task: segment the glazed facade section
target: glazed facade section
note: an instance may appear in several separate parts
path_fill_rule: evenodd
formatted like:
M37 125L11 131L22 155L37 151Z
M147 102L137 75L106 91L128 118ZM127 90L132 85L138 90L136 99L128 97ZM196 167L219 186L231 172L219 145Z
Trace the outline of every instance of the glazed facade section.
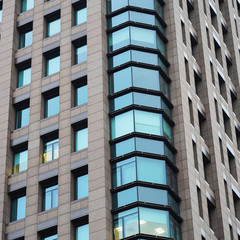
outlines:
M126 0L122 1L114 0L108 0L108 54L109 64L110 114L111 134L110 138L111 152L112 180L113 221L114 235L114 240L127 239L151 239L151 236L170 238L181 240L180 224L182 219L179 214L179 201L176 177L177 169L175 165L175 151L172 130L174 123L171 118L172 105L170 101L169 85L171 81L168 76L168 70L169 64L166 58L166 43L165 30L166 26L163 15L164 2L160 0Z

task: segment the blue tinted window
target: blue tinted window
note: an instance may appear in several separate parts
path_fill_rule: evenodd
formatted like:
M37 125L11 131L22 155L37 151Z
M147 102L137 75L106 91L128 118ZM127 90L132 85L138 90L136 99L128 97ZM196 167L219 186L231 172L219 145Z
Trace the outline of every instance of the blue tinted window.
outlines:
M21 12L24 12L29 10L33 8L34 6L34 0L22 0Z
M2 9L0 9L0 22L2 22Z
M31 67L29 68L27 68L23 70L19 71L18 76L18 86L16 87L21 87L30 83L31 81Z
M58 234L54 235L44 238L43 240L57 240L57 235Z
M86 45L76 48L75 53L75 64L83 63L83 62L87 61L87 45Z
M47 23L47 37L49 37L60 32L61 24L61 23L60 19L56 19L56 20L51 21Z
M21 128L28 125L29 123L29 108L25 108L25 109L20 110L16 112L16 129Z
M79 106L79 105L87 103L88 99L88 89L87 85L86 85L79 87L75 89L75 106Z
M87 224L85 225L83 225L76 228L76 240L89 240L89 225Z
M75 25L81 24L87 21L87 9L85 6L84 8L77 10L76 9L75 16Z
M28 152L28 150L20 152L14 154L14 158L13 171L14 174L18 173L27 169Z
M58 158L59 156L59 141L60 140L57 139L44 143L44 147L43 162L41 163L45 163L53 160Z
M43 194L43 211L48 210L52 208L54 208L58 206L58 185L53 185L55 186L49 187L44 189Z
M120 0L122 1L116 0L108 0L108 12L114 11L128 5L128 0Z
M32 29L31 31L25 32L20 34L20 45L19 47L20 49L31 45L32 43Z
M19 219L25 218L26 202L26 196L22 196L24 197L20 197L18 198L12 199L11 206L11 222L14 221L21 220Z
M83 128L83 129L76 131L75 136L75 151L83 150L84 149L88 147L88 128Z
M46 100L45 105L45 117L49 117L59 113L59 96L57 96Z
M76 190L75 199L80 199L88 196L88 174L87 174L76 178Z
M60 56L58 56L53 58L47 59L46 64L46 76L48 76L55 73L60 71Z

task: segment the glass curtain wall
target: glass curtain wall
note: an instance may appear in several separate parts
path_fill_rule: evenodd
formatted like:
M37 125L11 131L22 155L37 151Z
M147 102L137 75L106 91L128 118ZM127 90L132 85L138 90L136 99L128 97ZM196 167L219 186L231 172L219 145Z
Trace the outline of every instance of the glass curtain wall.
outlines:
M113 227L114 240L125 239L138 234L142 240L146 235L170 238L177 240L181 239L180 225L181 219L179 215L179 198L177 194L177 188L174 141L172 130L171 110L173 106L170 101L168 70L169 64L166 58L166 46L167 40L165 34L166 26L163 13L164 5L163 0L107 0L109 77L110 121L110 135L112 175Z

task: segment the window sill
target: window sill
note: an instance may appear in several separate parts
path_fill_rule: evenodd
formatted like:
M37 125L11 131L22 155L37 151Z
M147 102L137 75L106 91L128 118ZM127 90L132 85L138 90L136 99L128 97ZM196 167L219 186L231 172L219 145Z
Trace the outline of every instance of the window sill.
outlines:
M56 211L58 208L59 207L55 207L47 210L44 210L38 213L38 216L40 216L44 214L46 214L50 212Z
M25 221L25 218L20 219L15 221L10 222L8 225L10 226L21 222Z
M88 196L86 197L85 197L71 201L71 204L76 204L74 203L81 202L87 200L88 200Z

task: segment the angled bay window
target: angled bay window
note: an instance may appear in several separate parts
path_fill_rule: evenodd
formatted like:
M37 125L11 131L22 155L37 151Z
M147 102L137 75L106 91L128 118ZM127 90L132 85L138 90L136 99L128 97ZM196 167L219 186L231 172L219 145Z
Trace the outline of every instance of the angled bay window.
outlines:
M159 155L164 155L168 157L171 162L175 163L175 158L173 153L166 144L165 142L158 140L149 139L147 138L133 137L126 140L113 144L112 143L111 150L111 154L112 158L118 157L126 154L132 152L136 151L154 154Z
M24 62L17 65L16 66L18 71L17 88L24 86L31 83L31 59L29 60Z
M140 181L171 186L177 193L177 182L176 177L174 173L168 166L165 161L157 159L142 157L134 157L115 163L112 166L112 181L113 188L118 187L131 182L136 181Z
M15 104L16 114L16 120L15 129L18 129L27 126L29 123L29 99L25 100L25 101Z
M109 52L111 52L130 44L149 48L158 49L164 56L165 54L165 45L158 35L156 31L144 28L142 28L130 26L131 27L126 27L117 31L116 31L109 35Z
M134 87L159 91L162 91L168 98L169 96L169 87L164 78L160 75L159 71L145 68L135 67L129 67L116 72L110 75L110 94L112 94L133 86Z
M87 61L87 42L86 37L83 37L83 38L73 41L74 51L74 64L79 64L84 62Z
M138 207L140 208L135 208L118 213L114 215L114 239L117 240L129 237L140 233L150 235L165 237L171 237L177 240L181 240L180 228L178 224L174 221L168 211L148 208Z
M58 33L60 33L61 25L60 15L60 11L56 11L56 12L50 14L46 16L45 15L46 23L46 37L49 37L54 35Z
M152 10L156 10L160 16L163 16L163 8L160 4L159 1L155 0L121 0L123 1L115 0L108 0L107 3L107 5L108 13L112 12L124 7L128 6L128 5L137 7L142 8L150 9Z
M79 1L73 4L74 14L74 24L72 25L78 25L86 22L87 20L87 11L86 2L85 0L83 1Z
M34 6L34 0L21 0L21 12L24 12L29 10L33 8Z
M19 31L20 38L19 45L19 49L32 45L32 22L23 26L18 29Z
M45 58L46 67L45 68L45 76L47 76L51 75L60 71L60 49L58 48L53 50L52 50L44 54Z
M74 135L74 151L79 151L87 148L88 146L88 133L87 120L84 120L80 122L73 125Z
M111 119L111 137L112 139L117 138L130 133L133 132L139 132L156 135L168 137L171 142L173 140L172 135L172 133L170 125L163 119L162 114L150 112L136 110L132 110L116 116Z

